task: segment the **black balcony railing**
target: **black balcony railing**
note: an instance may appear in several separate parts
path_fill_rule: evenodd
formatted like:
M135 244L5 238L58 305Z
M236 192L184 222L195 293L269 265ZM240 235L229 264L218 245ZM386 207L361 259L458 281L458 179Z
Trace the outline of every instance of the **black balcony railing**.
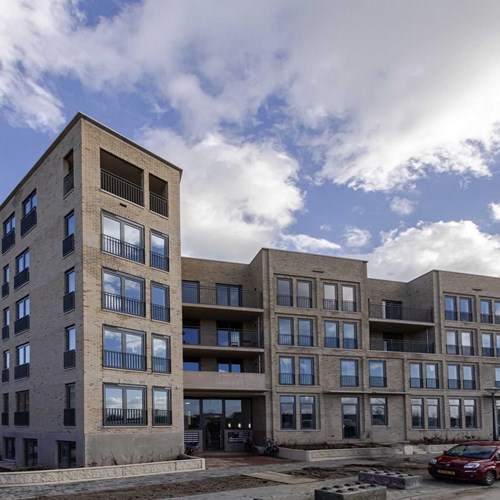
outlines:
M312 374L299 374L299 384L302 385L314 385L314 375Z
M484 356L493 357L495 356L494 349L490 347L483 347L482 350L482 355Z
M371 339L370 344L370 349L375 350L389 352L399 352L422 353L435 353L435 344L432 342L421 341L405 340L393 340Z
M63 181L63 196L66 196L69 192L73 190L74 186L74 173L72 169L64 178Z
M171 373L171 359L161 357L157 357L153 356L151 359L152 363L152 370L153 372L162 373Z
M337 337L325 337L324 340L324 347L331 348L338 348L339 346L339 338Z
M456 310L445 310L445 319L448 320L453 321L457 321L458 319L458 314Z
M288 307L289 306L293 306L293 297L290 295L277 295L277 305L280 306L284 306Z
M144 263L144 248L104 234L101 234L101 249L105 252L115 255L137 262Z
M480 313L480 322L483 323L487 323L492 324L493 322L493 315L491 314Z
M241 290L239 293L239 299L237 302L220 304L217 299L217 295L218 289L215 287L198 287L187 285L183 285L182 292L182 302L190 304L196 303L206 305L221 305L231 307L258 308L262 308L262 293L258 291Z
M472 346L463 346L462 344L462 355L474 355L474 347Z
M306 308L311 308L313 307L312 302L312 298L307 296L297 296L297 307Z
M1 422L2 426L8 426L9 424L9 413L5 412L4 411L1 415Z
M420 322L425 322L429 323L433 322L433 312L432 308L425 308L405 307L401 305L393 304L380 304L370 303L369 310L369 317L372 319L383 319L407 321Z
M161 305L155 304L151 304L151 318L155 320L166 322L170 322L170 308Z
M63 421L63 425L66 426L76 426L75 409L73 408L67 408L65 409L64 410Z
M14 276L14 289L16 289L29 282L29 268L26 268Z
M350 375L341 375L341 386L344 387L358 387L359 385L359 378L358 376Z
M15 229L13 229L2 237L2 253L4 253L12 247L15 243Z
M14 412L14 425L19 426L29 426L30 422L30 415L29 411L24 411L20 412Z
M438 389L440 384L439 383L439 379L435 378L426 378L426 388L433 389Z
M69 292L63 296L63 311L66 312L75 309L75 292Z
M243 330L216 328L216 329L204 328L201 330L194 330L186 329L183 335L183 344L188 345L218 346L236 348L261 348L263 344L262 334L254 330Z
M167 271L169 270L169 258L164 255L151 251L150 254L150 263L151 267L162 270Z
M103 366L106 367L119 368L142 371L146 371L146 358L144 355L119 351L115 351L103 350Z
M76 356L75 355L75 351L74 349L72 350L68 350L64 352L63 357L64 368L68 368L75 367Z
M301 346L311 347L314 345L313 336L309 335L299 335L298 338L298 345Z
M21 236L23 236L35 226L36 226L37 222L37 210L35 206L31 211L26 214L21 220Z
M106 191L127 200L140 206L144 206L144 193L142 187L128 181L105 170L101 170L101 188Z
M9 295L9 282L6 282L2 284L1 290L1 294L2 298L3 298Z
M150 192L150 210L163 216L168 218L168 202L167 198L158 195Z
M342 311L351 312L356 312L357 310L357 303L352 301L343 301L341 302L342 306Z
M358 340L355 338L344 338L343 341L343 348L346 349L357 349L358 347Z
M9 369L7 368L2 370L1 379L2 383L7 382L9 382Z
M2 327L2 340L5 340L9 338L9 325L6 325Z
M476 388L476 381L474 380L463 380L463 389L470 390L475 390Z
M458 355L459 353L459 348L457 344L447 344L446 347L446 353L449 354Z
M382 376L370 376L369 379L369 383L370 387L387 387L387 378Z
M279 383L283 385L291 385L295 384L295 375L292 373L280 373L279 376Z
M102 292L102 305L103 309L109 310L117 312L121 312L132 315L139 316L145 316L145 305L144 301L139 300L130 298L123 296L114 294L107 292Z
M411 377L410 380L410 387L413 388L423 388L423 379L421 378L415 377Z
M30 363L23 363L25 364L18 365L14 367L14 379L18 379L27 378L29 377L30 369Z
M323 302L323 308L326 310L338 310L338 300L334 299L324 299Z
M62 253L63 257L69 254L74 251L74 234L70 234L63 239L62 246Z
M460 321L468 322L472 322L473 320L473 313L471 312L464 311L460 311Z
M153 415L153 425L158 426L163 426L172 425L172 414L171 410L163 410L155 409Z
M142 409L132 409L110 408L105 408L104 413L104 426L124 426L147 425L147 411Z
M278 341L279 345L293 345L293 335L289 334L278 334Z
M451 389L460 389L460 380L458 379L453 379L449 378L448 381L448 388Z
M30 317L31 316L27 315L17 319L14 323L14 333L17 333L16 334L29 329L30 325Z

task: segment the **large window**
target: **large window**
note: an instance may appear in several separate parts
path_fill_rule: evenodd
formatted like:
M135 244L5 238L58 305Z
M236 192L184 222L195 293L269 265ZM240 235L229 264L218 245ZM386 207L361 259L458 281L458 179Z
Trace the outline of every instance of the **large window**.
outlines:
M370 387L387 387L386 368L386 364L384 360L369 360L369 381Z
M102 240L101 247L103 251L137 262L144 263L144 231L142 227L131 222L110 214L102 213Z
M298 346L306 346L310 347L314 345L313 334L313 321L309 319L298 319Z
M312 282L308 281L304 281L298 280L297 283L297 306L304 308L313 308L312 297Z
M10 320L10 311L8 307L3 309L2 314L2 339L5 340L9 338Z
M29 281L30 254L29 249L27 249L16 257L16 273L14 277L14 288L16 289L20 287Z
M493 343L493 333L491 332L484 332L481 334L482 344L482 355L485 356L491 357L495 356L495 351Z
M279 376L280 384L290 385L295 384L294 367L294 357L279 357L279 370L280 368Z
M62 251L64 257L74 251L74 243L75 223L75 219L74 212L72 211L66 215L64 219L64 228L63 251Z
M23 390L15 393L16 399L16 404L14 418L14 424L22 426L28 426L30 420L29 416L30 408L30 395L28 390Z
M65 341L64 364L64 368L70 368L75 366L75 360L76 338L76 330L74 324L65 328Z
M347 439L352 438L359 438L359 402L358 398L347 397L343 397L341 400L342 413L343 431L343 438Z
M65 294L63 298L63 309L65 313L75 308L75 272L73 268L65 272L64 280L65 282Z
M172 425L171 398L171 392L170 388L162 388L155 387L153 390L153 426L159 426Z
M287 278L277 278L277 305L282 306L293 306L292 284L292 280Z
M341 374L341 387L359 387L358 366L358 360L340 360Z
M146 370L146 365L145 358L144 333L126 330L105 326L103 334L104 335L103 344L104 349L103 354L103 366L108 367L135 370Z
M169 322L170 320L170 306L169 289L167 286L156 283L151 283L151 315L152 319L160 321Z
M289 430L296 429L295 403L295 397L282 395L280 398L280 400L281 430Z
M21 220L21 236L23 236L35 226L37 222L37 213L36 209L37 203L37 195L35 190L23 201L23 216Z
M14 378L17 379L25 378L29 377L30 357L30 343L26 343L16 347L16 364L14 372Z
M338 310L338 304L337 285L333 284L323 283L323 308L326 310Z
M2 249L2 253L4 253L12 247L15 243L15 214L13 214L4 221L3 226Z
M387 402L386 398L370 398L371 418L371 425L388 426L387 411Z
M349 285L342 285L342 310L345 311L355 312L357 310L356 297L356 287Z
M413 428L424 428L424 407L422 398L411 398L411 403L412 427Z
M241 286L237 285L225 284L216 284L216 291L217 305L230 306L238 307L241 306L242 298L242 291Z
M300 429L316 429L315 406L315 396L299 396L300 412Z
M243 373L243 361L235 359L221 359L217 361L217 371L221 373Z
M70 383L65 385L65 396L64 421L64 426L75 426L76 422L75 416L76 400L76 383Z
M10 274L10 270L9 265L5 265L2 270L2 283L1 294L2 298L8 296L9 292Z
M14 325L14 329L15 333L19 333L28 329L30 324L30 300L29 296L27 296L16 302L16 320Z
M281 345L293 345L293 319L288 317L278 317L278 343Z
M183 362L183 370L186 371L200 371L201 369L201 363L199 358L193 357L184 357Z
M151 267L162 270L167 271L169 270L169 242L168 237L162 234L155 232L151 232L151 246L150 263Z
M164 373L171 373L170 345L170 338L165 336L160 336L154 335L152 341L153 354L152 361L152 368L153 372Z
M460 380L460 376L459 365L453 364L448 364L448 388L451 389L460 389L461 384Z
M475 370L473 365L464 365L462 366L463 378L463 389L467 389L472 390L476 389Z
M183 344L194 345L199 345L201 341L200 334L200 321L197 319L184 319L183 324Z
M429 363L425 365L426 371L426 387L431 389L435 389L439 388L439 379L438 364L434 363Z
M500 388L500 367L495 367L495 387Z
M145 316L144 297L144 281L139 278L111 271L103 271L103 308L109 310L126 313L137 316Z
M500 300L484 299L480 299L480 319L481 323L489 323L500 324Z
M444 299L445 305L445 320L458 321L456 320L469 322L473 321L473 309L472 298L468 297L460 297L449 295L445 295Z
M440 408L439 399L435 398L428 398L427 401L427 421L429 429L437 429L441 428Z
M422 364L420 363L410 363L410 387L413 388L422 388L423 386L422 368Z
M338 321L324 320L324 346L328 348L339 348L339 325Z
M127 386L106 384L104 387L104 426L127 425L147 425L145 398L145 388L140 386Z
M356 323L348 322L343 322L342 326L343 332L343 345L344 349L358 349L357 325Z
M182 303L200 303L200 286L199 282L193 281L188 281L182 280Z
M314 380L314 359L309 357L299 357L299 385L314 385L315 381Z
M468 429L473 429L477 428L477 403L475 399L464 399L454 398L448 400L450 420L450 428L455 429L459 429L463 428Z

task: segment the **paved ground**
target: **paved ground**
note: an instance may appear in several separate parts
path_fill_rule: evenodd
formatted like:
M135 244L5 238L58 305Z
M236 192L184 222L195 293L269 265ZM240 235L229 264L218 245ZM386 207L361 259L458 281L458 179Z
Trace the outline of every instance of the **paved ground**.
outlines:
M268 457L252 456L235 456L222 455L206 457L207 469L205 471L155 475L121 479L60 484L7 487L0 488L0 500L25 500L45 496L72 495L76 493L104 491L158 484L186 482L206 478L223 478L232 475L266 471L282 473L314 465L320 467L336 467L343 464L353 464L353 459L337 460L329 460L318 462L297 462ZM326 486L331 486L357 480L348 478L290 484L275 484L271 486L182 497L184 500L255 499L310 500L314 498L314 490ZM388 498L392 500L415 499L461 499L487 500L500 499L500 481L490 488L483 487L472 484L437 481L425 476L422 487L410 490L388 490ZM423 455L412 459L426 463L430 457ZM357 460L356 463L364 464L368 467L374 462L370 460Z

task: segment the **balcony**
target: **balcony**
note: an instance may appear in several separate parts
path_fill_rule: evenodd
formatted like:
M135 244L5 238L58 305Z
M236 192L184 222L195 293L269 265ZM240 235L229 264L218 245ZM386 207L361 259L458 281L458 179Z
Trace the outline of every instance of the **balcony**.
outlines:
M412 377L410 379L410 387L413 388L423 388L423 380L422 378Z
M144 263L145 260L144 255L144 248L104 234L101 234L101 250L105 252L113 254L135 262Z
M9 381L9 369L7 368L2 370L1 379L2 383L10 382Z
M293 335L289 334L278 334L278 344L281 345L294 345L294 342Z
M299 374L299 384L302 385L313 385L315 384L314 375L312 374Z
M234 348L263 348L263 342L262 335L257 332L252 330L218 329L213 329L205 328L200 331L198 335L184 336L183 343L185 347L191 345L227 347Z
M372 350L388 352L397 352L420 353L435 353L435 345L433 342L406 340L393 340L371 339L370 344L370 349Z
M75 292L69 292L63 296L63 312L67 312L75 309Z
M29 411L23 411L19 412L14 412L14 425L19 426L29 426L30 422L30 415Z
M14 367L14 379L16 380L18 379L29 378L30 368L30 363L23 363L25 364L18 365Z
M4 411L1 415L1 425L4 426L8 426L9 424L9 413L5 412Z
M150 210L165 217L168 217L168 200L164 197L157 195L153 193L150 193Z
M150 264L152 268L168 271L169 269L169 259L167 256L151 251L150 254Z
M7 283L3 283L1 289L1 294L2 298L3 298L9 295L9 282L5 282Z
M152 371L156 373L171 373L171 359L167 358L151 356L152 367Z
M262 373L229 373L202 371L194 372L184 371L184 389L215 391L218 395L223 391L232 391L240 393L244 392L253 391L261 392L265 390L265 375Z
M325 337L324 340L324 347L329 348L339 348L340 344L339 343L339 338L337 337Z
M75 354L75 350L74 349L72 350L68 350L64 352L63 357L63 364L64 368L70 368L75 367L75 358L76 358Z
M295 383L295 374L293 373L279 373L279 383L283 385L294 385Z
M166 322L170 322L170 308L156 304L151 304L151 318L154 320Z
M104 170L101 170L101 189L138 205L144 206L144 192L142 187L108 171Z
M62 252L63 258L74 251L74 234L69 235L63 239L62 246Z
M440 385L439 383L439 379L435 378L426 378L426 388L433 389L438 389Z
M15 229L13 229L2 237L2 254L6 253L15 243Z
M323 299L323 309L328 310L338 310L338 300L334 299Z
M120 312L136 316L145 316L145 303L142 301L106 292L102 292L102 308L109 311Z
M346 349L358 349L358 340L355 338L345 338L344 336L343 343L343 348Z
M76 426L75 409L73 408L66 408L65 410L64 408L63 425L66 426Z
M460 389L460 381L459 379L455 379L449 378L448 381L448 388L451 389Z
M372 320L383 320L409 322L433 323L433 312L432 308L420 308L408 307L392 304L380 304L370 303L369 308L369 318Z
M370 387L376 387L378 388L387 387L387 378L382 376L370 376L369 379L369 383Z
M298 344L299 346L310 347L314 346L314 341L313 336L309 335L298 335Z
M182 292L182 300L183 304L192 304L209 305L227 307L250 308L262 309L262 293L257 291L239 290L239 296L233 300L226 300L228 296L221 297L221 290L216 287L189 286L183 285Z
M14 276L14 289L17 289L23 285L29 282L29 268L26 268Z
M312 298L307 296L297 296L297 307L304 308L312 308L313 306L312 302Z
M9 337L9 325L6 325L2 327L2 340L7 340Z
M356 375L341 375L341 386L344 387L359 387L359 377Z
M17 319L14 323L14 332L15 334L20 333L29 329L30 325L30 317L31 316L27 315Z
M23 236L29 232L32 228L36 226L37 222L37 209L35 206L31 211L26 214L21 220L21 236Z
M132 409L110 408L105 408L104 413L104 420L103 424L106 426L128 426L147 425L147 411L142 409Z
M63 196L65 196L74 189L74 173L72 169L64 178L63 181Z
M146 371L146 357L143 355L118 351L103 350L103 366L110 368L117 368L140 371Z
M155 409L153 413L153 425L156 426L165 426L172 425L172 414L171 410L163 410Z
M289 307L293 306L293 297L289 295L277 295L277 305L280 306Z

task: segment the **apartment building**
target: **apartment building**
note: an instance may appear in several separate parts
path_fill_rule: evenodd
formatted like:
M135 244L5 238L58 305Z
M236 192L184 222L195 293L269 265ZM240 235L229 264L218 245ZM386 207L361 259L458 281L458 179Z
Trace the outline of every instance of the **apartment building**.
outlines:
M500 418L500 406L487 390L500 389L500 278L432 271L407 283L368 278L366 261L269 249L262 249L249 264L180 257L180 169L84 115L78 113L0 207L2 347L0 454L20 466L70 467L143 462L175 458L189 441L197 443L202 450L242 451L247 437L260 444L272 436L282 445L316 445L326 443L386 443L439 439L492 438L494 410Z
M0 265L3 277L0 304L2 311L1 455L23 466L71 467L170 459L182 451L182 378L181 307L180 286L181 280L179 198L180 169L154 155L84 115L78 114L65 129L0 207L2 234Z

